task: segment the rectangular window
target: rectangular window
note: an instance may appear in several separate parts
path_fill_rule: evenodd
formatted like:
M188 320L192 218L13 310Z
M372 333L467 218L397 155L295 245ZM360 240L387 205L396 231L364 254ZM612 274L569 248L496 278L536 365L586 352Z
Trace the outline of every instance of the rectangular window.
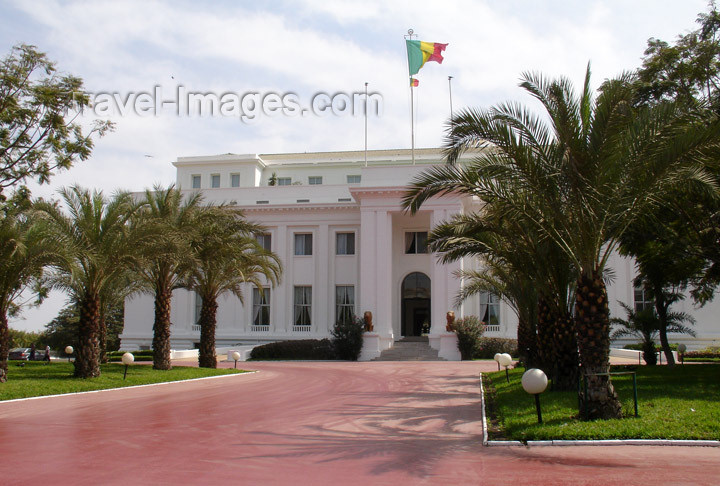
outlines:
M267 233L262 233L264 234L258 234L255 236L256 240L262 248L268 251L271 251L271 234Z
M198 325L200 321L201 312L202 308L202 298L196 291L195 296L195 309L194 322L197 326Z
M479 315L481 316L481 320L488 326L488 331L499 331L500 323L500 301L497 295L487 292L480 292L480 310Z
M288 186L292 184L292 181L291 177L281 177L277 178L277 185L280 186Z
M231 187L238 188L236 187L240 187L240 175L238 174L231 174Z
M201 176L199 175L193 175L192 178L192 188L195 189L200 189L201 187Z
M645 310L654 310L654 300L648 291L645 290L641 283L634 286L634 308L635 312L641 312Z
M263 289L262 294L256 286L253 290L253 325L258 326L269 326L270 322L270 289L265 287Z
M351 322L355 314L354 309L355 302L354 295L354 286L336 286L336 322L346 323Z
M313 254L312 249L313 238L311 233L298 233L294 235L294 254L298 256L308 256Z
M294 326L310 326L311 322L312 286L294 286Z
M214 188L219 188L220 186L220 175L218 174L215 174L211 175L211 187Z
M355 233L336 233L336 255L355 255Z
M361 176L359 175L347 175L347 183L350 184L359 184L361 181Z
M321 185L322 183L322 176L310 176L308 180L308 183L311 185Z
M428 253L427 240L428 236L428 232L405 232L405 254L421 254Z

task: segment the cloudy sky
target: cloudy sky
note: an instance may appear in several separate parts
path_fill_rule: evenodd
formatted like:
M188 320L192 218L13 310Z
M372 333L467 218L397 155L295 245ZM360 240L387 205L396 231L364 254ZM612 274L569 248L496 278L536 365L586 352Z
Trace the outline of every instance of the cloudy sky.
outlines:
M0 53L4 56L18 43L33 44L55 61L60 71L83 77L87 90L95 94L96 107L113 108L100 114L116 123L116 130L97 142L92 158L55 177L50 185L32 188L36 195L51 196L58 187L75 183L109 192L118 189L140 190L153 184L174 182L175 172L171 162L180 156L228 153L272 153L363 149L365 119L358 113L287 115L279 111L242 121L236 109L221 113L178 112L173 102L147 111L148 101L134 102L141 93L160 94L155 100L175 101L178 90L251 100L271 94L294 94L300 106L309 108L316 93L351 95L364 92L364 84L382 97L382 113L369 119L369 149L410 148L410 105L404 36L410 28L424 41L448 43L443 64L427 63L418 75L416 146L430 147L442 144L444 123L449 113L448 76L452 76L453 107L488 106L510 99L533 103L517 86L521 73L529 71L572 78L578 86L590 61L595 88L605 79L638 67L649 37L670 41L695 27L696 14L707 10L707 0L562 0L447 1L443 2L368 0L356 2L342 0L232 1L0 1ZM64 302L57 294L39 310L25 312L25 319L12 321L15 328L41 329ZM125 112L105 101L111 96L130 101ZM145 113L132 111L133 107L147 108Z

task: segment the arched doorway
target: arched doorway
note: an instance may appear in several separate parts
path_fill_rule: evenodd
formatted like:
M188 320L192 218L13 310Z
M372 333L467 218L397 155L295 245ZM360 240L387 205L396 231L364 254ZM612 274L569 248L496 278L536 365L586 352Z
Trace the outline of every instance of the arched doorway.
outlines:
M430 278L423 273L417 272L413 272L405 277L402 283L401 292L401 332L403 336L421 336L423 332L428 333L430 328L431 294Z

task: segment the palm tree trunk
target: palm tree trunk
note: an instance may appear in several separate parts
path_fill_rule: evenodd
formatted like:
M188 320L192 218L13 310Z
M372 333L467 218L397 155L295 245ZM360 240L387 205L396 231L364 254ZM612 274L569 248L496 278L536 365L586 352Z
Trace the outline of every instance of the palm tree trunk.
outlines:
M217 364L215 348L216 316L218 305L214 296L207 296L203 295L200 318L201 333L199 355L199 367L212 368L217 368Z
M9 338L10 340L7 313L4 310L0 312L0 383L3 383L7 381L8 362L9 344Z
M654 287L655 306L660 326L659 334L662 351L666 357L668 366L674 366L675 362L674 357L670 348L667 333L667 327L668 321L667 317L669 304L668 306L665 295L662 289L655 286Z
M577 342L573 319L567 311L561 311L557 313L557 317L554 328L554 349L553 386L553 390L572 391L576 390L579 377L579 362Z
M106 357L107 337L107 326L105 314L104 312L101 312L98 319L98 325L99 335L98 339L99 343L99 359L100 363L104 363L108 362Z
M518 322L517 338L518 340L518 353L521 360L525 365L526 368L533 368L538 366L537 349L537 337L536 330L531 323L531 321L524 317L519 317Z
M539 367L545 372L547 376L552 377L553 363L555 362L554 349L554 327L557 317L548 302L547 298L541 296L538 300L538 316L537 331L538 349Z
M583 377L587 385L586 393L580 392L580 414L585 420L619 418L622 414L622 408L609 376L610 365L609 360L609 314L606 287L597 270L593 270L591 278L581 274L578 280L575 308L576 309L575 322Z
M81 378L92 378L100 376L99 357L99 310L100 304L98 294L86 294L84 297L80 307L80 317L78 325L78 347L74 364L75 368L74 376Z
M158 288L156 291L155 304L155 316L153 330L153 368L160 370L170 370L172 367L170 357L170 316L172 291L168 288Z

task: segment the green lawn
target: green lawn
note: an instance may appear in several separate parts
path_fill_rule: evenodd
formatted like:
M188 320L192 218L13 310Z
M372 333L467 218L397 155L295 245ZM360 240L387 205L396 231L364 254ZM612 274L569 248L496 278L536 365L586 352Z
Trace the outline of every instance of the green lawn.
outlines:
M71 377L74 369L72 363L62 362L53 362L47 365L41 362L26 362L24 367L19 367L15 361L9 361L8 381L0 384L0 400L59 394L116 388L146 384L177 381L181 380L239 373L244 371L232 369L211 369L188 367L176 367L168 371L153 370L151 365L133 365L129 367L126 380L123 380L124 365L112 363L101 366L101 377L93 379L80 379Z
M670 368L665 366L647 367L613 367L613 371L637 370L639 417L634 418L632 383L631 376L613 376L613 382L623 405L623 413L626 418L613 420L584 422L577 419L578 409L577 393L573 392L546 392L541 395L543 425L538 424L533 397L523 390L520 382L524 369L510 371L510 384L506 383L505 372L497 372L484 375L486 397L494 402L499 430L491 431L489 439L531 440L568 439L701 439L720 440L720 366L696 364Z

